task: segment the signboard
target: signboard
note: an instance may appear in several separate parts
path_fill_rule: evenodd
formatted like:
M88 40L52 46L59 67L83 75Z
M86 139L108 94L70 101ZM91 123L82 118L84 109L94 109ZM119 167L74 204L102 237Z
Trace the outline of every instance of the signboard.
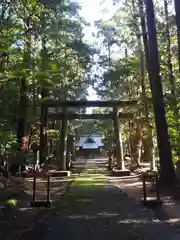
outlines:
M36 154L17 154L15 157L15 163L17 164L24 165L35 164L36 162Z

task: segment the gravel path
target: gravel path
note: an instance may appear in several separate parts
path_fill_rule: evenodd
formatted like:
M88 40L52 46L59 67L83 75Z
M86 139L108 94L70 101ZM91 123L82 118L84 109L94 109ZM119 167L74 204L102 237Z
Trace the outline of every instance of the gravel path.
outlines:
M109 239L118 240L120 239L125 240L152 240L156 239L161 240L180 240L180 235L174 231L174 229L156 219L155 220L152 211L143 209L140 203L126 197L119 189L108 184L103 174L93 174L93 172L96 168L95 160L88 160L86 167L86 171L81 174L76 180L61 204L59 215L53 221L49 230L42 238L42 240L68 240L72 239L87 240L111 240Z

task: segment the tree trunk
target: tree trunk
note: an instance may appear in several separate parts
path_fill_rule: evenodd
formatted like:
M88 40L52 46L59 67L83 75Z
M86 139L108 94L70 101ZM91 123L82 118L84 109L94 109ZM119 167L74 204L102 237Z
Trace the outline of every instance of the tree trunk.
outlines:
M139 7L140 13L140 19L141 23L142 35L143 42L145 55L146 61L146 68L148 72L149 83L152 90L152 81L150 71L149 55L148 42L148 37L146 23L144 8L143 0L138 0Z
M46 87L45 86L41 86L41 95L42 103L41 108L40 127L40 164L45 163L47 159L48 153L48 144L47 137L48 119L48 107L44 105L43 100L48 97L48 91ZM46 17L46 13L44 12L42 12L40 17L41 27L43 35L42 41L41 60L41 65L40 67L41 71L47 71L48 67L46 63L48 59L46 44L46 38L44 34L45 22Z
M31 149L30 149L32 137L33 135L33 126L31 125L30 127L28 141L28 151L29 153Z
M180 72L180 1L178 0L174 0L175 6L176 18L177 32L178 48L178 56L179 70L179 74Z
M48 119L48 110L47 106L46 106L42 103L41 109L40 126L40 164L46 162L47 158L48 151L47 148L47 135ZM48 96L47 91L45 88L42 88L42 94L41 92L42 99L46 98Z
M160 164L160 173L162 180L167 182L173 180L175 176L174 166L173 166L171 149L169 140L168 129L165 113L165 107L164 103L162 85L160 73L160 68L158 51L156 31L156 26L155 21L153 0L146 0L145 3L146 6L147 22L149 41L149 59L148 63L149 67L149 72L151 83L152 100L153 102L155 119L157 135L158 146L159 150Z
M172 60L171 49L171 42L169 26L169 22L168 5L167 0L164 0L165 20L166 18L166 31L167 49L167 55L168 53L167 59L168 73L170 85L171 93L172 107L175 120L175 124L177 135L177 142L178 144L180 140L179 127L178 121L179 117L179 113L177 101L176 94L176 89L175 78L173 72ZM179 155L179 149L177 152L177 155Z
M17 126L17 137L18 147L18 151L21 151L23 146L23 137L25 136L26 126L26 122L28 106L27 88L27 84L25 78L23 77L21 81L20 92L19 109L19 114Z
M168 8L167 0L164 0L165 17L166 21L166 34L167 44L167 48L168 60L167 58L168 72L170 85L172 98L173 111L174 115L176 118L177 121L179 117L177 104L176 95L176 89L175 80L173 72L172 62L171 47L171 43L169 27L169 23Z
M142 137L142 127L141 125L137 120L136 125L135 132L133 136L132 137L132 159L134 163L138 166L140 166L141 153Z
M19 116L17 126L17 135L18 151L21 151L23 146L23 137L25 136L26 128L26 123L28 111L28 97L27 93L28 89L28 85L26 77L31 71L31 56L30 52L31 48L31 36L28 30L29 30L30 26L30 22L28 18L26 21L26 23L24 29L27 33L24 38L25 43L23 53L23 63L26 69L26 73L21 76L20 94L19 105Z
M148 145L146 151L146 156L145 156L151 164L151 168L153 171L152 166L154 166L153 162L152 164L153 158L153 147L152 134L152 130L149 117L149 112L147 100L146 96L145 81L145 71L144 56L142 43L141 39L141 35L139 34L140 30L138 25L135 25L136 29L136 35L139 49L140 59L140 64L141 78L140 85L141 83L141 88L142 98L144 105L144 113L146 122L146 126L148 130L147 133L147 141ZM143 19L144 15L143 9L139 1L139 6L140 18ZM135 19L136 10L134 0L132 0L132 4L134 16ZM142 147L142 138L139 143ZM139 149L139 160L141 157L140 151L141 152ZM139 163L138 159L136 159ZM137 147L140 148L140 147L141 146Z

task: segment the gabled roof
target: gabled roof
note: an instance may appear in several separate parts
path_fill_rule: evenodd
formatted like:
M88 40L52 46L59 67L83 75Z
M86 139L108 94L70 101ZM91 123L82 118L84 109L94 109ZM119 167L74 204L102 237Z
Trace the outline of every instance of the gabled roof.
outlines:
M98 149L96 148L104 146L103 142L102 144L101 136L95 135L84 135L86 136L81 136L79 140L75 142L74 146L78 147L82 147L84 149Z
M90 137L89 137L85 140L84 144L85 143L91 144L89 143L93 144L91 143L96 143L94 139Z

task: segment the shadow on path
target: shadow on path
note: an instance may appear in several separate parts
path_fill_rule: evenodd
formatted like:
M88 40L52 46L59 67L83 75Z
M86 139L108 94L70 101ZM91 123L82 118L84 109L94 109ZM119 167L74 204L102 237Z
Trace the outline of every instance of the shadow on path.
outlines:
M161 240L176 240L180 239L180 235L174 231L174 229L154 218L153 213L149 210L143 209L141 205L133 200L126 197L118 188L110 186L106 181L106 179L103 174L93 173L89 174L89 170L87 168L75 181L61 204L59 215L54 220L51 225L51 229L46 233L42 240L68 240L72 239L89 240L106 240L113 239L133 240L137 239L140 240L156 239ZM89 169L91 164L87 164Z

